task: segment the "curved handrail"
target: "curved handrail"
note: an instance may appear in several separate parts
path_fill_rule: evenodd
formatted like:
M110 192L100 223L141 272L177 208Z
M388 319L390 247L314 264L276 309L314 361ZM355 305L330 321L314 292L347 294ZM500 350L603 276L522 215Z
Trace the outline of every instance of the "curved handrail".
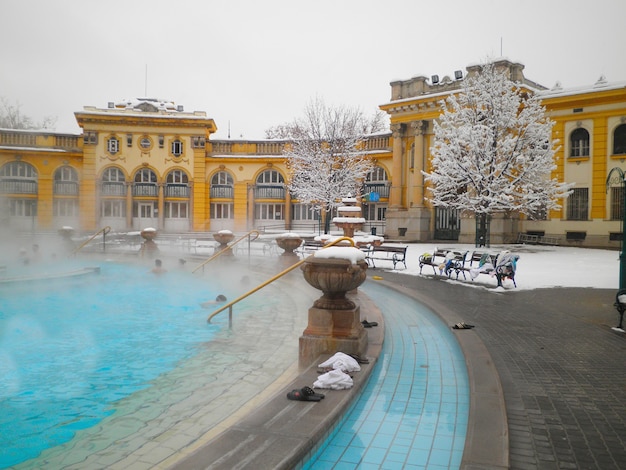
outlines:
M72 252L72 254L76 254L100 234L106 235L107 234L111 231L111 227L109 226L105 226L94 234L87 240Z
M214 259L218 257L228 250L224 249L219 251L215 253L209 258L203 262L193 269L192 273L194 273L201 268ZM251 234L256 234L256 237L249 241L254 241L260 236L260 232L256 230L251 230L241 237L229 245L229 248L235 245L246 238L250 237Z
M296 268L315 255L314 253L300 260L256 287L230 302L215 311L207 318L207 322L210 323L212 318L223 311L229 308L229 327L232 327L232 306L242 300L283 276ZM343 236L321 247L324 249L337 244L343 241L349 241L352 247L356 246L352 238Z

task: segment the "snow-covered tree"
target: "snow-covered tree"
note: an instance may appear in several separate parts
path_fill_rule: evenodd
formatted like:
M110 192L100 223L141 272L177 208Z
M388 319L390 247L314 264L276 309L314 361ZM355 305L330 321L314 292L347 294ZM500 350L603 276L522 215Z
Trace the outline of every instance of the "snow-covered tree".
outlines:
M325 233L329 232L330 220L328 213L334 208L341 204L341 199L349 195L356 196L367 174L374 167L361 145L364 137L363 130L367 128L367 121L360 110L346 107L328 107L321 99L317 98L309 103L305 109L304 117L285 127L289 129L289 139L284 152L289 173L288 187L294 197L303 203L311 204L314 209L326 211Z
M46 116L42 122L36 123L28 116L21 113L21 107L18 102L14 105L10 104L6 98L0 96L0 128L11 129L53 129L56 124L56 118L54 117Z
M478 233L485 230L487 218L496 213L515 211L533 217L545 214L548 210L561 208L558 200L568 195L570 185L558 182L551 174L556 168L554 157L556 143L551 141L551 133L554 123L547 117L539 99L534 94L508 79L505 73L496 69L493 64L484 64L479 74L466 78L463 91L451 95L441 102L442 114L434 123L434 138L430 172L423 172L430 185L428 199L435 205L473 212L476 216Z

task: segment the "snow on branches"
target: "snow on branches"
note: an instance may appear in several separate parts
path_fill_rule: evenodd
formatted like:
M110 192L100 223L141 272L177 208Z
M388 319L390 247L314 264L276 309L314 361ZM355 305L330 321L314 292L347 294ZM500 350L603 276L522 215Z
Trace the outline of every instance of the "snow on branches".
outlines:
M554 161L555 148L550 136L554 124L545 114L545 110L535 95L511 81L491 64L485 64L478 75L467 77L463 91L441 102L442 114L434 124L434 142L431 151L432 172L423 172L427 181L431 183L429 200L435 205L471 211L478 215L509 211L517 211L531 216L560 208L557 200L568 195L570 185L560 183L550 175L556 168Z
M284 153L290 174L288 186L293 196L301 202L311 204L316 208L328 211L341 204L341 199L349 194L357 195L367 174L373 167L373 163L362 149L364 117L358 109L328 107L318 98L311 102L305 110L304 117L290 126L291 138Z

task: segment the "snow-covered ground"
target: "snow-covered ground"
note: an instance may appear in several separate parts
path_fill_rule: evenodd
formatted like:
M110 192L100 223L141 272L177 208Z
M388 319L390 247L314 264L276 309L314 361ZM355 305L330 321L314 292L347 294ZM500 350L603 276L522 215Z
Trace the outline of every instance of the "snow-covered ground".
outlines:
M524 290L553 287L580 287L610 289L619 289L619 251L568 247L529 245L504 245L492 246L487 249L478 249L472 245L450 244L444 242L437 244L408 244L406 268L398 264L396 272L411 275L419 276L419 256L427 252L431 253L437 248L458 251L487 251L494 254L506 250L519 255L516 274L517 290ZM496 279L481 273L473 282L468 274L466 280L452 281L471 287L496 288L497 284ZM381 269L391 269L393 264L385 261L375 263ZM421 275L433 276L433 268L425 265ZM507 279L504 283L504 290L514 290L513 283Z

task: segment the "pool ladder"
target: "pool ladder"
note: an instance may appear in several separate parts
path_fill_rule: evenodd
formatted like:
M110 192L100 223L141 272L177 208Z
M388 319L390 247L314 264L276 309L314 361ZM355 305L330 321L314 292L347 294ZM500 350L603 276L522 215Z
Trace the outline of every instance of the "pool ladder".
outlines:
M103 238L102 245L103 243L103 251L105 251L106 241L105 243L106 237L106 235L111 231L111 227L110 226L106 226L101 229L95 233L78 247L72 252L72 255L76 255L79 251L87 245L99 235L102 234Z
M228 249L224 249L217 252L209 258L193 269L192 273L194 273L207 264L221 255L227 252L230 248L234 246L243 240L247 238L249 243L255 240L260 236L260 232L256 230L252 230L233 242L229 245ZM253 234L257 235L253 238L251 238L252 233ZM250 253L250 246L248 246L248 253Z

